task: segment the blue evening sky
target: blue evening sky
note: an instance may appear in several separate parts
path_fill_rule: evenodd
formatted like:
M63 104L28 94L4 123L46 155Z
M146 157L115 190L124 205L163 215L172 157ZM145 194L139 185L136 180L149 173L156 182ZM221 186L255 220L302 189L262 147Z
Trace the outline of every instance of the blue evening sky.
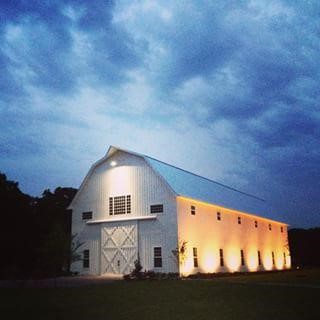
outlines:
M44 189L60 186L78 187L92 163L104 155L110 144L143 153L266 199L285 221L293 226L312 227L320 224L320 2L291 0L182 1L32 0L1 0L0 5L0 169L10 179L19 181L22 191L34 195L40 195Z

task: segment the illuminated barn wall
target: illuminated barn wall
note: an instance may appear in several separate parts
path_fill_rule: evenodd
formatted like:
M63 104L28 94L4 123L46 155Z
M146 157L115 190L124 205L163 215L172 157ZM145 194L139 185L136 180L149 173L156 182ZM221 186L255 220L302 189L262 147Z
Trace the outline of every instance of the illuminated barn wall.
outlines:
M290 261L287 238L287 225L275 221L209 204L182 197L177 197L178 227L178 237L181 243L186 240L186 252L183 263L180 267L180 272L186 275L199 272L208 273L219 272L252 271L280 269L290 268ZM194 266L194 259L193 248L197 249L197 261L198 267ZM222 248L222 252L223 266L220 265L220 251ZM191 206L193 206L195 214L191 214ZM258 250L260 254L261 265L259 265ZM243 259L241 259L241 249L243 252ZM220 213L220 221L218 218L218 213Z
M192 273L248 271L282 269L290 267L289 251L287 247L287 224L227 209L204 202L193 200L201 196L209 200L214 198L231 205L239 205L245 213L248 207L258 208L254 197L143 155L119 149L111 146L105 157L92 166L70 206L72 210L72 232L83 245L81 249L85 260L72 263L72 270L81 274L96 274L115 273L124 274L129 273L134 267L134 261L139 258L143 269L159 272L179 272L186 275ZM120 214L110 213L110 198L130 196L130 210ZM179 242L187 241L187 248L184 262L180 266L174 254ZM161 247L161 266L157 265L155 253ZM150 210L152 205L162 205L162 212ZM222 249L224 266L220 266L220 259ZM261 266L258 262L258 251L260 250ZM217 220L217 212L220 212L221 220ZM89 218L84 219L84 212ZM193 197L186 197L191 193Z
M72 270L81 274L128 273L134 268L134 261L139 257L144 269L150 270L154 269L153 260L153 247L161 247L163 252L162 259L162 268L155 270L161 272L178 272L177 265L171 253L176 246L177 240L177 221L175 196L162 179L146 162L143 158L126 152L114 151L110 156L94 165L84 181L74 200L70 206L72 210L72 234L77 234L77 239L85 244L80 249L90 251L90 263L88 268L83 268L82 260L72 264ZM131 214L109 215L109 197L121 196L124 195L131 195ZM164 205L164 213L150 215L150 205L159 203ZM82 220L82 212L92 212L92 219L87 221Z

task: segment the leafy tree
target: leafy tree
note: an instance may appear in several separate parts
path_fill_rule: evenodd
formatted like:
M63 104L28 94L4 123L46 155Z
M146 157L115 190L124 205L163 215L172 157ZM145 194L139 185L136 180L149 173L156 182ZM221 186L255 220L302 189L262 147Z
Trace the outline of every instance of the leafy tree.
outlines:
M18 183L13 181L8 180L5 174L0 173L0 211L1 215L0 234L0 250L2 257L0 267L0 278L21 278L32 276L37 272L50 274L51 273L63 272L66 268L66 249L60 249L64 247L69 249L73 239L71 235L71 213L67 209L77 190L72 188L65 188L57 187L53 193L48 189L43 192L42 197L38 198L29 196L20 191ZM54 253L52 257L47 256L48 262L44 263L43 255L45 251ZM57 258L60 253L61 257Z
M18 182L8 180L5 174L0 173L0 211L1 215L0 232L0 249L1 255L0 274L0 278L9 278L26 276L32 270L34 262L34 257L33 250L35 230L34 225L34 211L32 205L34 198L22 193L19 188Z

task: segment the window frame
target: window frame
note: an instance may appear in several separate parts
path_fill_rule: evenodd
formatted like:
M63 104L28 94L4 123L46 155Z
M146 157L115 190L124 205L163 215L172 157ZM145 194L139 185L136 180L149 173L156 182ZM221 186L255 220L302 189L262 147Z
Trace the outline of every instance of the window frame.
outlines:
M162 247L153 247L154 268L161 268L163 267L162 258Z
M131 195L126 195L126 214L131 214Z
M197 247L193 247L193 264L194 268L198 268L199 267L198 262L198 254Z
M240 251L241 262L241 266L245 266L245 264L244 251L242 248Z
M162 204L152 204L154 205L150 205L150 213L152 214L159 213L163 213L164 211L164 205Z
M260 250L257 250L258 260L258 265L261 266L262 265L261 254Z
M220 248L219 251L220 265L220 267L224 267L224 260L223 249Z
M131 214L132 210L131 201L131 195L120 195L122 196L117 196L109 197L109 215L116 215Z
M113 215L113 197L109 197L109 215Z
M91 211L84 211L86 212L82 212L82 220L84 221L88 220L92 220L93 216L93 212Z
M90 268L90 251L89 249L85 249L84 251L83 249L83 260L82 258L83 264L83 268L87 269Z
M275 265L275 256L274 251L271 252L272 254L271 253L272 257L272 264L274 268Z

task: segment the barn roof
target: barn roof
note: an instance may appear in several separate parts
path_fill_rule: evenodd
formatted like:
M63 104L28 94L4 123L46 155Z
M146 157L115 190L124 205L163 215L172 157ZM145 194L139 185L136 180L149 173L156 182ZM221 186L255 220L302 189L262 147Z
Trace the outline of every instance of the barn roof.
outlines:
M204 202L247 213L259 215L263 217L279 221L280 215L265 200L256 196L236 189L218 182L177 167L156 159L145 155L117 148L118 147L110 147L107 156L111 155L118 150L130 153L144 158L149 164L167 183L176 194L176 195L185 197Z
M94 164L91 168L85 180L86 180L94 168L106 160L118 151L122 151L144 158L151 167L162 177L177 196L181 196L231 209L251 214L255 214L270 219L278 220L279 217L266 201L254 195L244 192L218 182L201 176L161 161L145 155L111 146L105 156Z
M271 218L270 213L267 206L266 201L258 197L241 191L218 182L198 175L150 157L144 155L144 157L154 170L160 174L175 192L178 195L213 204L231 209L253 214L259 214L264 216L267 218Z

